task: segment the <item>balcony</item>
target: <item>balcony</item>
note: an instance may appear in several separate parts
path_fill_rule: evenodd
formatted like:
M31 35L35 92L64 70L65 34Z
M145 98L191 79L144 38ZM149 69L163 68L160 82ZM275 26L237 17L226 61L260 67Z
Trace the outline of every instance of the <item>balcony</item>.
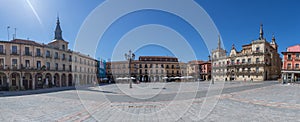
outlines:
M11 51L10 55L20 55L19 52L20 51Z
M227 72L226 75L263 75L263 72L259 71L258 72L256 71L243 71L239 72Z
M41 54L37 54L34 56L43 58L43 55Z
M52 56L50 55L46 55L46 58L50 58L51 60Z
M61 59L58 57L54 57L54 59L59 60Z
M63 61L67 59L63 57L62 59Z
M32 56L32 52L25 52L27 51L23 52L23 56Z
M1 50L3 51L0 51L0 55L6 55L6 51L5 50Z
M18 65L13 65L12 64L11 69L15 70L19 69Z

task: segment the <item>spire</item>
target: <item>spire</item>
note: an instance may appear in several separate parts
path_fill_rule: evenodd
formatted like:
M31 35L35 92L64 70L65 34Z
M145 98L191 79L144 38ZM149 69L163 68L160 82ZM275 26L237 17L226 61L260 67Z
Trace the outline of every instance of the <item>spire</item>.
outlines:
M272 40L271 44L276 44L276 40L273 32L272 36Z
M218 49L221 49L221 42L220 35L218 35Z
M60 25L59 16L57 16L57 20L56 24L55 35L54 39L59 40L63 40L62 35L62 31Z
M236 45L232 44L232 51L234 49L235 51L235 46Z
M259 38L260 40L264 39L263 36L264 32L263 31L263 24L261 24L260 27L260 34Z

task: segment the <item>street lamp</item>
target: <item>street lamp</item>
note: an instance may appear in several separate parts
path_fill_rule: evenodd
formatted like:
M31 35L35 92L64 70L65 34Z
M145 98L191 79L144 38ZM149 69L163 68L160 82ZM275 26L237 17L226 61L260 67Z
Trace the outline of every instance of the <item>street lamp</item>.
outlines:
M130 49L128 55L126 52L125 55L125 59L128 60L129 64L128 69L129 67L129 81L130 79L129 84L129 88L132 88L132 84L131 75L131 61L134 60L135 56L134 52L133 54L131 50Z

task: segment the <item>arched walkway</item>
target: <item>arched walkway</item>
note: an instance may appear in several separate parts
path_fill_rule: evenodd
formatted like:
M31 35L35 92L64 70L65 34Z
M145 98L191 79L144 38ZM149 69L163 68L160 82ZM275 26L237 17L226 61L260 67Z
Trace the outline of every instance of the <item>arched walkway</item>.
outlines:
M11 77L11 90L19 90L20 88L19 89L20 85L20 74L15 72L13 73L12 73L10 77Z
M52 75L49 73L48 72L45 76L45 85L51 87L55 84L53 83L52 82Z
M33 85L32 76L30 73L24 73L23 81L23 85L25 89L26 90L33 89Z
M72 74L69 74L68 77L68 85L70 86L74 85L73 84L72 80L73 82Z
M43 75L41 73L37 73L35 76L35 81L36 89L44 88L43 87L43 82L44 84L43 79Z
M54 76L54 83L56 87L60 87L60 77L58 73L57 72Z
M63 78L61 78L62 82L62 86L64 87L68 85L66 84L67 82L65 73L64 75L63 73L61 77Z
M6 74L5 74L1 72L0 73L0 91L2 91L6 90L4 91L8 90L8 87L7 78Z

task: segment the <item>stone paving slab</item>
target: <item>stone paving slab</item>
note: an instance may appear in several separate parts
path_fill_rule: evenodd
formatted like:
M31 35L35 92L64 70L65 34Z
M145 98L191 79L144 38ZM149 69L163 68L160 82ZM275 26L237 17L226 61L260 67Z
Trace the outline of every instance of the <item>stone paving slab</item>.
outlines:
M271 82L265 83L239 83L225 84L225 88L220 96L216 95L212 95L204 97L197 97L193 99L180 99L168 101L168 94L175 94L179 84L173 83L167 87L166 92L162 92L162 98L155 101L150 100L126 102L128 101L118 101L112 102L107 99L108 95L116 97L126 95L124 94L112 95L111 93L116 91L114 86L106 86L107 88L111 87L114 88L106 93L100 92L92 88L84 88L80 90L71 90L48 93L20 96L0 97L0 121L57 121L61 122L82 121L90 122L99 121L128 121L132 122L136 121L155 122L177 121L182 122L196 121L203 117L201 121L215 121L219 122L230 121L230 122L241 121L292 121L290 122L300 121L299 95L300 87L293 85L284 85ZM182 93L182 98L189 98L189 89L185 89L188 90ZM208 88L209 83L202 83L201 88ZM151 88L150 93L156 93ZM219 100L213 105L215 99ZM196 92L202 92L201 90Z

